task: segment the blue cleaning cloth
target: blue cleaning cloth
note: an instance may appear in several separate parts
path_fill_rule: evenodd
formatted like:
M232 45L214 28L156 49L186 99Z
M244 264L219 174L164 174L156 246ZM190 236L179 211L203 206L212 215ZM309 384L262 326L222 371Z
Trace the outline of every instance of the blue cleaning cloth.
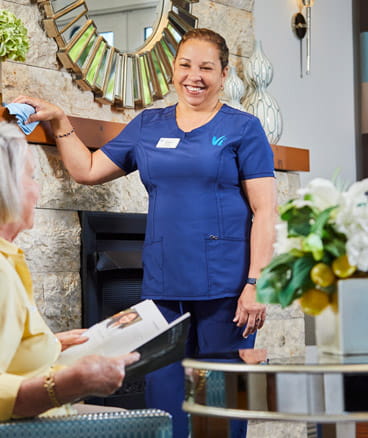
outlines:
M18 103L11 103L3 105L8 109L9 113L16 116L17 123L22 130L25 135L29 134L35 129L39 122L34 122L27 124L25 124L31 114L35 113L35 109L31 105Z

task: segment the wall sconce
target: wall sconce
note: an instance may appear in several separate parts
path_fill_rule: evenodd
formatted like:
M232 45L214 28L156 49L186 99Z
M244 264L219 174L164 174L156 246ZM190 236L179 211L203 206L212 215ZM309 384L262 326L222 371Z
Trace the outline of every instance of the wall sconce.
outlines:
M301 77L303 76L302 61L302 39L306 36L306 74L310 74L311 60L311 9L313 5L315 0L297 0L299 12L294 15L292 19L292 27L296 35L300 41L300 55ZM306 20L301 11L304 6L306 9Z

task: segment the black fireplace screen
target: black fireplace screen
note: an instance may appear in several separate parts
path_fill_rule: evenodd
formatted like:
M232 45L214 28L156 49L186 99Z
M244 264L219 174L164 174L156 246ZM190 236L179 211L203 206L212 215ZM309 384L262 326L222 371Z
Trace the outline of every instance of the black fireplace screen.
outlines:
M146 222L146 215L135 213L118 213L82 211L80 215L81 227L81 267L82 289L82 319L84 327L89 327L99 321L119 311L129 307L139 302L141 298L141 287L143 274L142 263L142 253ZM126 381L121 389L112 396L105 398L92 398L87 401L94 403L135 409L144 407L144 379L136 381Z

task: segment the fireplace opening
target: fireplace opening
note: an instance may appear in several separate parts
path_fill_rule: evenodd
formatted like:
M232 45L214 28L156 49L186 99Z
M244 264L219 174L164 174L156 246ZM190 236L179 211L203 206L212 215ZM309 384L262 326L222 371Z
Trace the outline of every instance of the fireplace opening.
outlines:
M88 327L119 311L138 303L141 299L141 288L143 275L142 260L142 254L146 223L146 214L134 213L117 213L84 211L79 213L81 225L81 268L82 290L82 319L83 327ZM122 387L114 394L106 398L95 397L88 399L87 402L102 405L117 406L129 409L145 408L144 395L144 379L128 380L126 378Z

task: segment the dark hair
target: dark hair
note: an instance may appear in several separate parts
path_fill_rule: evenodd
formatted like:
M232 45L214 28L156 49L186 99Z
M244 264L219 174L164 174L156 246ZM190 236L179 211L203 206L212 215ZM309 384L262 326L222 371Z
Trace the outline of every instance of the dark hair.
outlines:
M223 69L228 65L229 51L225 39L219 34L209 29L205 28L195 28L185 33L182 38L178 45L176 53L178 53L180 48L182 44L191 39L201 40L210 42L214 44L218 48L219 52L219 58Z

